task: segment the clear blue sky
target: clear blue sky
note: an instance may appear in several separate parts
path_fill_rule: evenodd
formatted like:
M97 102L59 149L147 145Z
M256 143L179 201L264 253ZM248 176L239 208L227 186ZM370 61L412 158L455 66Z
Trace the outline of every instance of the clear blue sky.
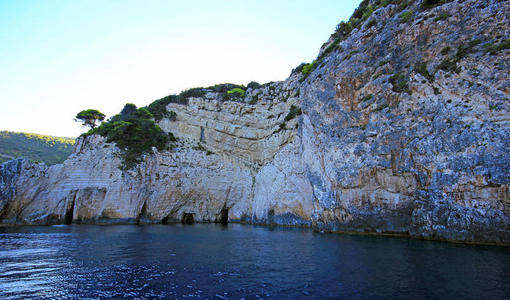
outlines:
M119 112L125 103L130 102L142 107L163 96L189 88L227 82L246 84L251 81L263 82L284 80L299 63L313 60L338 23L349 18L361 0L278 1L274 0L240 1L148 0L144 1L86 0L82 1L38 0L0 0L0 130L8 130L74 137L86 130L72 119L81 109L96 108L110 116Z

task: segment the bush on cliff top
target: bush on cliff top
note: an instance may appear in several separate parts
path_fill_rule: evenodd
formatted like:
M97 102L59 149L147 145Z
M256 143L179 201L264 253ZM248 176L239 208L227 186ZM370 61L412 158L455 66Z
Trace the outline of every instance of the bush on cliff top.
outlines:
M245 94L245 90L244 90L240 88L234 88L226 92L228 100L240 99L244 98Z
M106 122L102 123L99 127L92 129L84 135L99 134L107 138L107 142L115 143L121 151L121 155L123 160L121 169L129 169L141 162L141 158L144 153L152 153L152 148L155 147L159 150L168 149L168 141L175 141L174 137L171 133L167 134L154 122L152 113L147 108L138 108L133 104L126 104L121 113L112 117Z
M217 93L221 94L221 100L225 101L230 100L243 100L246 86L228 83L223 84L219 84L203 88L203 87L192 88L184 91L177 95L172 94L157 100L148 105L146 109L152 113L156 121L158 121L166 117L170 117L169 112L167 112L166 107L169 103L174 103L188 106L189 98L196 97L204 97L209 92ZM251 82L250 85L259 87L260 85L255 82ZM229 94L231 90L235 90L234 92Z

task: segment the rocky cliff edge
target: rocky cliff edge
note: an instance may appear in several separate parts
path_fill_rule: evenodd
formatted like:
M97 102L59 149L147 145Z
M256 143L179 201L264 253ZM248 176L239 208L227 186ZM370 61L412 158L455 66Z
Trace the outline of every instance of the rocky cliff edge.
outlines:
M0 220L5 223L26 224L78 223L231 222L310 226L319 230L400 234L424 238L470 242L510 243L510 116L509 1L425 1L364 1L348 23L342 23L322 48L316 62L296 68L287 80L248 89L242 101L226 101L214 92L189 99L187 104L170 103L166 109L176 114L171 118L164 118L158 123L164 131L173 133L178 139L172 150L158 151L144 156L142 163L127 171L121 170L120 150L98 134L78 139L73 154L62 164L49 167L19 159L0 165Z

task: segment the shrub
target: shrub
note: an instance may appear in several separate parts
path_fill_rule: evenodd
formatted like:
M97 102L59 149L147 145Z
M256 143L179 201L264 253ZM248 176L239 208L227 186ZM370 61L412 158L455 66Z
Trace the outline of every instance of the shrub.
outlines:
M302 67L301 73L303 74L303 77L298 81L302 82L306 79L313 70L322 62L322 58L320 58L318 59L313 61L312 63L306 64Z
M406 77L402 74L394 74L389 78L389 82L393 85L392 90L399 93L405 92L409 94L411 94L410 93Z
M444 20L452 16L450 13L446 12L442 12L439 16L435 17L434 20L434 21L438 22L436 21Z
M370 94L366 95L366 96L362 98L361 102L367 101L371 100L374 96L373 94Z
M303 63L305 62L302 63L292 70L291 74L298 73L302 73L302 71L305 65L306 67L307 63Z
M434 76L429 73L427 69L427 62L422 62L415 65L414 68L415 71L420 74L424 77L430 82L434 82Z
M488 52L492 55L496 55L499 51L507 49L510 49L510 39L507 39L496 45L492 45L488 43L484 45L483 45L487 52Z
M253 95L255 96L252 96L250 101L249 102L250 105L255 105L258 101L258 95Z
M228 91L227 90L226 96L227 94L227 99L230 100L236 99L238 100L244 98L245 94L245 92L243 89L239 88L234 88Z
M334 40L323 52L321 56L327 55L328 54L334 50L339 48L339 46L340 40L336 39L338 40Z
M113 117L107 122L102 123L99 127L91 130L83 135L99 134L107 138L107 142L115 143L121 151L121 156L123 160L121 167L123 169L129 169L141 162L141 158L144 153L152 153L152 147L156 147L159 151L167 148L168 141L175 141L175 137L171 133L167 134L158 126L154 123L153 116L148 109L144 108L137 109L133 104L126 104L121 113Z
M249 84L248 82L247 88L256 89L260 87L261 86L258 82L252 81Z
M377 22L375 18L371 19L367 24L367 28L370 28L377 24Z
M412 10L408 10L410 11L404 12L400 15L400 19L401 23L405 23L409 21L412 17L414 13L414 11Z
M156 121L160 120L164 117L168 116L168 111L167 113L166 106L170 103L175 103L185 105L189 104L188 103L188 98L185 98L178 95L170 95L163 98L157 100L151 103L150 105L146 106L147 110L153 115Z
M391 61L385 60L384 61L380 61L378 64L379 66L383 66L389 63Z
M225 83L221 84L217 84L213 86L207 87L206 89L216 93L221 93L225 94L230 90L237 88L244 90L246 89L244 86L230 83Z
M451 49L451 47L449 46L447 46L443 48L440 52L442 55L447 55Z
M168 114L168 119L173 122L177 120L177 113L173 111L169 111Z
M344 57L344 60L348 60L349 59L355 54L359 52L358 50L354 50L350 52Z
M315 60L311 63L305 64L302 68L302 73L305 77L309 75L314 68L314 66L316 62L316 60Z
M384 104L379 106L373 110L372 111L372 112L376 112L381 111L384 109L388 107L388 105L386 104Z
M284 117L285 122L287 122L291 120L297 116L301 115L302 113L301 109L294 105L291 105L289 113L287 114L285 118Z
M470 41L467 45L462 45L462 44L457 47L457 51L455 57L451 59L445 59L438 65L437 69L441 69L445 71L459 73L462 69L456 65L459 62L470 53L473 52L473 48L480 44L482 40L476 39ZM450 49L449 47L445 47L441 52L443 55L447 54Z

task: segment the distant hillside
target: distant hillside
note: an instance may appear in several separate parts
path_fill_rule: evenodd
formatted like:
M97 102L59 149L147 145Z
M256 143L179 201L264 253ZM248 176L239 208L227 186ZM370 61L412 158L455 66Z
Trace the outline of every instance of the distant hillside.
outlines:
M62 162L69 156L73 149L74 139L41 135L40 134L20 133L5 131L0 131L0 163L12 159L19 157L24 157L33 162L43 162L49 165L57 164Z

